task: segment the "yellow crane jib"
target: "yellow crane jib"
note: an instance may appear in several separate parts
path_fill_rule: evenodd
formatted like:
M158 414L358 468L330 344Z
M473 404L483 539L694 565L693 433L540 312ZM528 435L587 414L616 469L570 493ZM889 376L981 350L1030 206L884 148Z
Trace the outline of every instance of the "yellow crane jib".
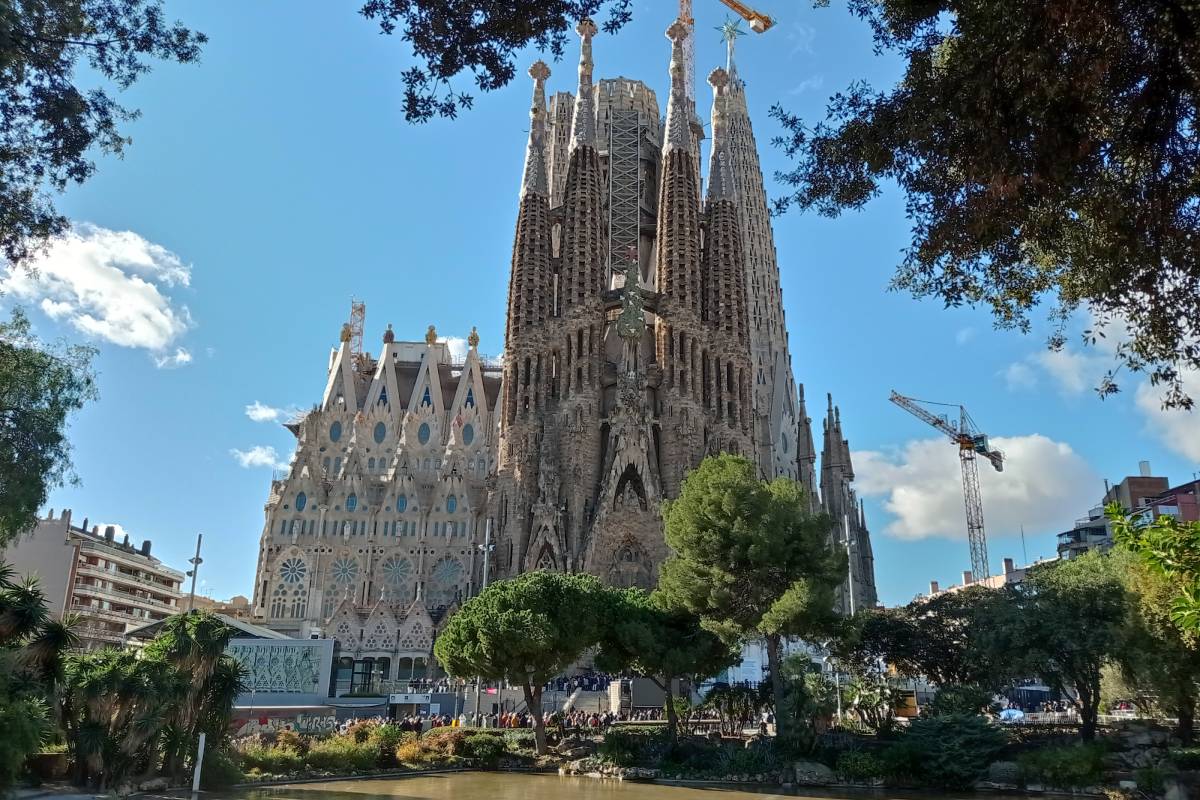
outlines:
M776 22L771 17L756 10L736 0L720 0L723 4L747 21L751 30L757 33L762 33L774 26Z

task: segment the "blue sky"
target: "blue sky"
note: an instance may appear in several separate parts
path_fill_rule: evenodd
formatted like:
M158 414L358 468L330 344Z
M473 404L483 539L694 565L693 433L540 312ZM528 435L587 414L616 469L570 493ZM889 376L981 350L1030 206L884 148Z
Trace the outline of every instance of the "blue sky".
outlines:
M356 14L357 2L168 2L168 11L211 37L199 66L160 65L122 98L145 114L126 129L134 141L123 160L101 157L98 177L62 196L61 207L79 226L77 235L42 263L40 280L9 276L2 304L27 306L41 335L96 343L102 397L79 415L71 429L81 486L56 490L49 504L97 522L120 523L135 539L152 538L159 557L182 568L201 530L206 541L202 591L220 597L250 592L272 461L287 460L293 440L262 408L308 407L324 389L326 358L354 296L366 300L369 350L391 322L400 338L418 339L432 322L443 335L462 337L477 324L485 353L501 351L505 294L529 103L524 59L515 85L482 97L462 119L411 127L402 119L400 73L408 63L405 47ZM1006 554L1022 560L1021 524L1029 559L1053 553L1054 535L1099 500L1104 480L1135 473L1142 458L1179 483L1200 468L1200 421L1189 415L1159 413L1155 392L1128 378L1122 395L1101 402L1090 390L1112 359L1096 348L1045 355L1043 333L996 332L985 311L950 310L885 290L909 234L901 195L890 191L863 210L835 220L791 214L775 222L795 376L806 385L818 437L826 392L834 393L854 452L872 530L881 599L904 603L935 578L949 584L969 565L955 449L886 400L890 389L923 398L964 403L1010 457L1004 475L982 474L993 569ZM769 177L788 163L768 142L779 131L766 112L775 101L815 121L830 94L857 78L887 86L899 73L896 61L873 56L868 28L839 5L816 11L800 0L755 0L779 25L739 43L738 66L745 81L771 196L783 191ZM629 28L595 43L596 76L646 79L665 98L673 2L640 0ZM725 58L717 27L726 15L717 0L696 0L698 81ZM550 77L550 89L573 89L575 46Z

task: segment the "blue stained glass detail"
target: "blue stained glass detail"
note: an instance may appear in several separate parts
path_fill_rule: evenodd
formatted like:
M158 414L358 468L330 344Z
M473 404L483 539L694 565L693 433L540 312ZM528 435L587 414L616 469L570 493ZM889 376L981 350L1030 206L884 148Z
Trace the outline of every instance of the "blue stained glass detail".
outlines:
M422 423L418 430L418 442L423 445L428 443L431 433L430 426L426 423Z
M472 444L474 437L474 430L472 424L468 423L463 427L462 434L463 444L468 445Z
M305 492L299 492L295 499L295 511L303 511L306 506L307 498Z
M457 500L455 495L448 495L446 502L446 507L447 513L454 513L457 508Z
M466 396L464 405L467 407L475 407L475 401L473 395L473 389L469 388L468 389Z
M386 425L382 422L378 422L374 428L373 435L374 441L377 443L382 443L386 435Z
M398 513L402 513L406 510L407 506L407 499L405 495L401 495L397 497L396 504L396 510Z
M335 442L339 441L342 433L342 426L340 421L335 421L331 424L329 434L331 441Z
M352 512L356 510L357 504L357 498L356 494L351 493L347 498L346 503L346 509L348 512Z
M421 403L422 406L428 406L432 405L430 391L430 390L427 386L424 392L423 397Z

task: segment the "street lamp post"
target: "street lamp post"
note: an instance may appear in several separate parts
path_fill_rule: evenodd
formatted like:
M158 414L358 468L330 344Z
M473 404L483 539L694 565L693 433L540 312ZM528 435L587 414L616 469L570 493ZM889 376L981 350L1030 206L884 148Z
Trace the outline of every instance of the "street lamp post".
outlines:
M202 538L203 534L199 533L197 537L196 551L194 557L187 562L193 566L191 570L187 571L186 575L191 578L191 583L188 608L189 614L194 608L194 603L196 584L198 569L203 560L200 556Z
M485 542L477 547L483 552L483 571L481 592L487 589L489 578L489 572L490 554L495 546L491 541L492 520L489 516L486 522L485 535ZM477 675L475 695L475 716L477 721L481 721L480 713L481 705L482 677Z

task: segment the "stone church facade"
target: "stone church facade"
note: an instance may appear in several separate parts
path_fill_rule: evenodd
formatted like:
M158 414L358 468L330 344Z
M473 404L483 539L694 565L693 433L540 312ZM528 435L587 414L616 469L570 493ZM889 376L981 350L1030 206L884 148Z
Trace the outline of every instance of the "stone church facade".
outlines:
M710 453L733 452L756 460L764 477L784 476L802 482L814 503L840 522L830 536L851 554L851 575L838 602L849 611L851 584L855 609L876 603L869 531L852 485L853 471L839 413L829 400L820 468L801 386L794 383L771 222L745 95L734 60L711 73L711 154L705 170L698 160L700 129L686 83L688 24L671 25L671 82L665 119L660 119L656 94L643 83L623 78L593 82L592 22L579 25L581 52L577 91L546 98L547 65L532 66L533 102L513 250L502 363L482 358L474 331L465 358L454 359L431 327L424 342L397 342L389 327L378 358L363 350L349 325L330 356L322 402L288 425L298 442L289 470L272 482L259 551L254 606L267 626L296 636L334 636L357 672L363 660L386 663L389 679L422 673L436 626L482 584L482 545L491 535L491 580L540 569L590 572L615 585L652 587L667 553L660 502L678 495L684 475Z

